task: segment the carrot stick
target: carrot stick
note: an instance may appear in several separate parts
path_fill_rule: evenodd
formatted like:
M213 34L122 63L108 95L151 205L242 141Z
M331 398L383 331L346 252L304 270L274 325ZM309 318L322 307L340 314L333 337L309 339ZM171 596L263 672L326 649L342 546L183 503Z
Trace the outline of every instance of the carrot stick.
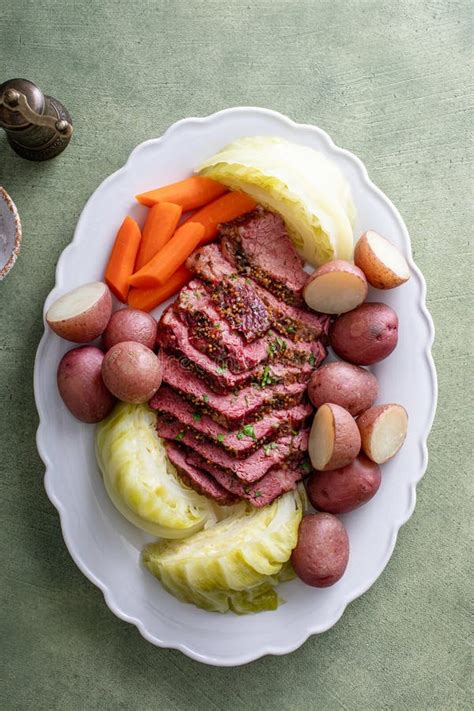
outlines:
M183 264L172 275L163 286L145 289L135 288L131 288L128 295L128 303L131 307L145 311L149 311L165 301L185 285L192 278L192 274Z
M212 201L227 191L225 186L207 177L194 176L184 180L153 190L137 195L135 200L147 206L152 206L159 202L170 202L180 205L184 211L194 209L202 206Z
M204 228L204 235L200 244L205 244L213 239L218 234L218 225L234 219L254 209L257 203L249 196L241 192L229 192L201 209L193 214L184 224L189 222L200 223Z
M193 222L187 222L177 229L173 236L157 254L140 270L131 276L128 281L131 286L142 288L156 287L165 284L170 277L184 262L202 240L204 233L204 226Z
M171 238L175 231L182 213L182 208L178 205L166 202L162 202L153 206L150 210L143 229L143 233L135 265L135 270L137 271L152 259L155 255Z
M136 258L141 238L141 234L139 226L131 217L127 216L118 231L109 259L105 272L105 280L110 289L120 301L126 302L129 286L128 280L133 272Z

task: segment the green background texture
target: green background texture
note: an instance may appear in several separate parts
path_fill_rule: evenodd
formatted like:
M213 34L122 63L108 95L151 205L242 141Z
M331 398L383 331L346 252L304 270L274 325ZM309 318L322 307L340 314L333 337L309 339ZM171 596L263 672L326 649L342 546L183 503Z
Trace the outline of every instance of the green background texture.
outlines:
M65 103L74 118L75 134L67 151L54 161L37 165L18 158L0 135L0 182L16 201L23 224L23 245L17 264L0 287L0 446L1 526L0 641L2 656L1 709L246 710L436 710L473 708L469 639L472 632L472 364L473 202L472 143L473 3L432 0L322 0L169 0L103 1L0 0L0 81L17 76L28 78ZM411 520L402 528L392 560L371 590L349 607L337 625L284 658L268 657L236 669L205 667L175 651L155 648L107 609L101 593L76 569L62 541L58 516L43 490L43 467L35 448L36 415L32 384L33 361L42 330L42 303L53 286L56 261L72 237L75 224L87 198L106 176L120 167L136 144L161 134L173 121L239 105L264 106L325 129L337 143L361 157L374 181L398 207L411 233L414 256L428 283L428 305L436 325L435 357L440 389L437 415L429 442L430 464L418 491L418 504Z

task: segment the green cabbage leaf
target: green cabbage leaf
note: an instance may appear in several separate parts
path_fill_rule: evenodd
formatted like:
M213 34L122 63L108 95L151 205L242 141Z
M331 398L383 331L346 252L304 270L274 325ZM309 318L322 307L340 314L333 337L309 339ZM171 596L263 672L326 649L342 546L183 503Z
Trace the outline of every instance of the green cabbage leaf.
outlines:
M181 541L160 541L146 545L143 552L143 562L153 575L159 579L167 590L181 600L205 609L224 613L230 610L240 614L276 609L280 601L274 586L281 580L290 580L293 574L289 560L291 553L297 542L298 531L305 503L304 490L300 489L285 494L266 507L258 509L244 503L237 505L231 513L213 527L199 532Z
M158 436L155 429L156 415L147 405L135 405L119 403L108 417L96 427L96 456L108 495L119 511L134 525L156 536L167 538L182 538L214 524L224 515L221 508L205 497L200 495L182 483L174 467L168 460L163 442Z
M306 261L315 266L336 258L351 260L353 256L353 228L357 217L349 184L337 165L323 154L309 147L293 143L279 137L257 136L241 138L224 147L220 152L206 160L195 171L221 182L233 190L240 190L248 194L265 207L281 214L285 221L288 232L297 250Z

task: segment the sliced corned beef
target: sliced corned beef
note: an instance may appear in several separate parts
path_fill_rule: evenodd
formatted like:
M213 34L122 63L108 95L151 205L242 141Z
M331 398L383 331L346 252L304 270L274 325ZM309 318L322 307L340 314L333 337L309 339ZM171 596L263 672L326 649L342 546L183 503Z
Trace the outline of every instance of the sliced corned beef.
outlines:
M231 328L226 319L224 319L216 308L208 291L200 280L195 279L182 289L174 305L175 310L179 313L181 319L189 326L189 341L196 349L208 355L215 360L225 360L230 371L237 373L250 369L267 358L267 344L264 337L248 343L243 339L239 332Z
M251 382L258 383L262 388L274 383L307 382L317 364L308 360L302 365L294 365L270 362L266 365L260 365L250 370L235 374L229 370L226 362L212 359L206 354L196 349L190 342L188 327L179 318L173 308L169 307L161 317L158 327L157 342L163 347L172 351L179 356L187 358L191 367L198 375L206 380L215 392L223 393L229 390L238 389Z
M278 299L268 290L254 283L255 291L261 302L265 305L267 317L276 330L294 340L306 340L318 338L326 334L329 327L330 318L307 309L290 305ZM233 266L226 260L217 244L211 244L200 248L186 261L189 269L207 283L212 298L218 298L225 284L230 280L233 285L243 282L252 281L241 277L237 277ZM228 277L234 273L233 281Z
M163 351L161 354L163 366L163 381L178 391L187 399L199 406L215 420L231 428L236 428L245 423L255 419L260 414L271 409L279 409L288 408L301 402L305 393L306 387L304 383L281 384L273 385L263 388L252 385L246 386L236 393L218 394L212 391L207 383L196 375L189 366L187 359L183 360ZM155 397L150 400L150 406L154 408Z
M192 405L173 390L164 384L154 397L154 407L158 410L160 417L171 417L180 422L185 427L194 429L196 433L220 446L236 458L243 458L248 456L251 452L279 436L301 428L313 411L312 406L308 403L303 403L292 408L283 410L274 410L252 423L255 438L242 435L241 430L228 430L220 425L211 418ZM272 442L268 449L274 448Z
M237 459L217 445L198 437L194 431L183 426L181 422L167 418L163 418L158 415L156 424L158 435L164 439L175 440L197 452L208 461L232 473L239 478L246 482L252 482L262 478L271 467L290 458L294 459L301 458L307 450L308 440L308 430L302 430L294 435L284 435L274 440L272 446L263 446L244 459ZM254 434L252 426L248 425L242 428L242 435L254 439Z
M239 333L230 327L226 320L220 316L202 282L194 279L182 291L174 306L180 317L188 326L189 342L198 350L208 355L214 360L225 363L231 372L239 373L252 368L268 359L296 364L313 363L317 367L325 357L325 351L321 344L313 339L313 334L308 341L293 341L271 329L262 337L250 343L246 342ZM280 330L287 328L289 324L280 324Z
M185 454L183 450L173 442L167 442L166 447L168 458L174 466L183 482L199 493L218 502L221 505L231 505L236 503L240 497L234 494L217 482L217 480L202 469L196 467L186 461Z
M283 219L278 215L259 207L252 212L221 226L219 232L222 239L222 250L224 255L239 273L251 277L278 298L289 304L299 306L304 304L302 290L309 276L303 269L303 263L288 237Z
M306 473L301 461L283 463L273 467L258 481L251 483L245 483L217 465L209 463L197 453L187 449L185 453L186 462L196 470L208 472L224 488L236 496L248 500L254 506L259 508L269 504L279 496L296 488L297 484Z

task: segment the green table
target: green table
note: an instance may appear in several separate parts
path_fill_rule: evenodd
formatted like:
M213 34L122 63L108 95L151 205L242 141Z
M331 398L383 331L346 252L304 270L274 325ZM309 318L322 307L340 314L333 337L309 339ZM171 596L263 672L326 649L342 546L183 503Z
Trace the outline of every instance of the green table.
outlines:
M0 80L22 75L65 102L74 117L76 133L68 150L55 161L37 165L18 159L0 137L0 181L15 199L23 221L24 242L17 265L0 287L1 588L0 631L4 685L0 692L1 709L247 710L252 709L439 710L472 708L467 641L469 634L469 505L472 500L472 401L472 299L473 176L468 167L474 153L468 144L473 129L468 85L472 67L473 6L471 2L426 1L198 0L76 0L0 1ZM105 605L101 593L76 569L62 541L58 516L43 490L43 467L35 448L36 415L32 387L33 360L42 331L41 306L53 284L56 260L69 241L85 201L102 179L122 165L133 147L184 116L206 114L234 104L271 107L303 122L312 122L327 130L338 144L361 156L373 179L398 207L411 233L415 258L428 280L428 304L438 329L435 350L440 389L438 412L430 440L430 467L418 489L417 511L403 529L388 568L369 592L350 606L337 626L283 659L268 657L236 670L205 667L174 651L156 649L142 639L135 628L115 618Z

